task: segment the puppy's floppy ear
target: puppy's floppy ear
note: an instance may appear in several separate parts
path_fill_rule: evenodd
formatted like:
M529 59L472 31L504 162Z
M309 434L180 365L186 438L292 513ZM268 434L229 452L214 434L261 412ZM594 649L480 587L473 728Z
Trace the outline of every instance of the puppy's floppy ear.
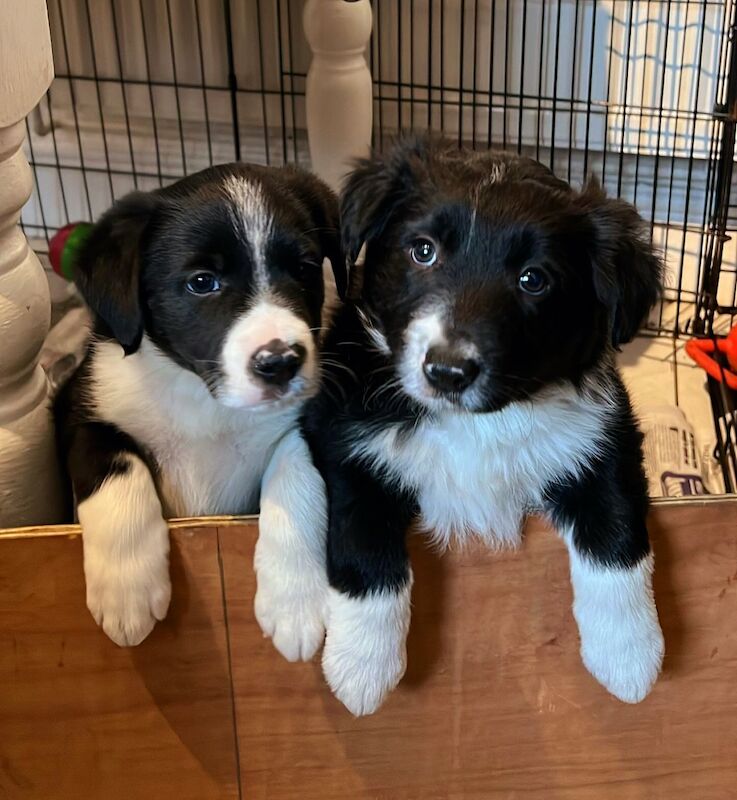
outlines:
M608 198L596 179L591 179L575 200L593 226L593 240L590 246L594 270L594 285L598 298L609 309L612 343L616 347L630 341L636 334L651 308L659 299L662 291L663 263L650 238L648 226L633 206L622 200Z
M363 280L362 269L356 268L356 261L363 246L369 247L385 230L392 216L402 204L409 201L418 182L420 167L425 161L430 143L424 138L410 139L401 142L386 155L375 155L370 158L357 160L352 172L348 175L341 194L341 223L343 247L347 256L349 268L349 297L356 298L361 294Z
M100 218L81 249L75 265L75 282L87 303L128 355L138 350L143 333L143 319L139 293L141 258L140 249L144 232L161 200L153 194L136 192L128 195L117 202Z
M313 221L314 229L318 236L322 259L328 257L331 264L339 297L345 299L347 287L347 276L346 259L341 245L339 219L339 205L337 195L321 180L314 175L306 172L298 171L295 187L301 200L309 211Z

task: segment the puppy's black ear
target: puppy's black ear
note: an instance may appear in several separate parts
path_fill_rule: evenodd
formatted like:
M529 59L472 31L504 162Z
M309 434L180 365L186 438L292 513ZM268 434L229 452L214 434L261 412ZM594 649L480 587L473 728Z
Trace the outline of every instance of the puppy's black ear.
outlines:
M321 180L312 174L300 171L296 183L296 188L300 198L309 211L313 222L314 230L317 234L321 251L321 258L328 258L331 264L339 297L345 299L347 287L347 276L346 259L341 245L339 219L339 205L337 195Z
M593 240L591 244L591 256L594 268L594 285L598 298L609 309L612 343L615 347L631 341L662 293L663 261L651 242L647 224L632 205L622 200L607 198L598 181L591 179L576 200L593 226Z
M353 171L348 175L341 194L341 223L343 247L347 256L349 268L349 296L355 298L361 294L363 278L362 269L356 268L356 261L363 246L370 247L372 242L380 237L398 208L409 201L418 185L423 165L427 156L429 142L423 138L403 140L386 155L378 155L356 161Z
M117 202L99 220L81 249L75 265L75 282L87 303L128 355L138 350L143 333L143 321L139 293L140 264L141 258L140 249L143 233L160 201L156 195L136 192L128 195Z

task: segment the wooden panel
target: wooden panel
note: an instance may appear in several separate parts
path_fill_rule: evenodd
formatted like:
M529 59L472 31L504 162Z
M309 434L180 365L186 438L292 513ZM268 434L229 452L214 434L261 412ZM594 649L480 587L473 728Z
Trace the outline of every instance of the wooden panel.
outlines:
M417 539L412 543L416 577L408 675L381 711L371 718L353 719L323 685L318 662L294 665L279 659L253 620L252 530L219 529L228 606L242 779L249 800L380 798L395 800L439 798L531 798L535 800L651 800L679 798L718 800L735 797L737 781L737 503L697 503L657 506L651 517L657 562L656 594L666 639L666 670L651 696L639 706L626 706L613 698L591 678L580 663L564 547L538 523L531 523L522 552L499 554L473 550L437 558Z
M84 607L80 544L78 535L0 537L0 797L27 800L170 797L196 800L239 797L231 683L234 687L243 797L265 800L372 798L514 798L582 800L685 798L719 800L733 797L737 780L737 502L696 503L658 506L651 517L658 561L656 589L666 636L666 672L652 695L641 706L620 705L589 677L578 658L564 548L537 523L532 523L522 552L496 555L481 551L434 557L418 538L412 543L416 575L409 675L376 716L354 720L325 688L318 662L295 665L283 661L259 632L252 615L253 578L251 564L255 523L227 526L213 520L174 530L173 572L175 589L171 616L140 648L119 650L95 626ZM223 613L221 568L227 597L227 624ZM232 665L229 669L226 630L230 635Z
M140 647L119 649L96 627L85 606L80 536L0 538L0 797L5 799L134 800L154 797L196 800L238 797L231 692L216 530L211 528L197 531L177 530L173 536L172 569L175 590L170 615Z

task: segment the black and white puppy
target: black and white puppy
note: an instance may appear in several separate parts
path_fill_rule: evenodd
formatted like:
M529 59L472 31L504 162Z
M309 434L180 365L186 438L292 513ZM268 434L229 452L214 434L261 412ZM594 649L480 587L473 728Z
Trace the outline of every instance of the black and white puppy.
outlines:
M365 245L365 260L350 273L349 294L356 299L340 312L324 346L329 357L320 394L306 406L303 429L315 463L326 484L328 517L324 673L335 695L355 714L373 713L404 674L412 575L405 548L405 531L416 516L438 544L477 535L492 546L517 546L524 516L533 511L550 517L568 546L583 663L612 694L627 702L639 702L649 692L660 670L664 646L651 588L653 563L646 526L647 488L641 461L641 437L615 363L614 348L633 337L660 290L662 266L638 212L624 201L608 199L595 182L578 192L535 161L508 154L463 152L441 142L414 141L401 144L389 154L360 162L348 180L341 203L344 246L351 264ZM309 518L306 493L294 491L290 500L295 520ZM273 614L284 620L290 608Z
M340 248L337 198L319 179L296 169L234 164L207 169L159 191L127 195L101 218L79 255L75 280L94 314L94 331L87 358L57 399L56 412L60 442L72 482L83 537L87 606L111 639L122 645L138 644L166 614L170 600L168 516L250 513L258 510L261 482L269 464L305 447L295 428L303 402L317 391L319 379L318 341L328 308L325 286L336 287L322 275L324 258L331 261L339 291L345 287L345 261Z

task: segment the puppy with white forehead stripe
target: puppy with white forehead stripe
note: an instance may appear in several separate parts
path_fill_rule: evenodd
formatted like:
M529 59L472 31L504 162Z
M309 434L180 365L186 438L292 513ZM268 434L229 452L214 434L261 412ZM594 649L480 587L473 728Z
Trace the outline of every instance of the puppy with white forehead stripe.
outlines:
M614 348L632 338L660 290L662 267L636 210L623 201L608 199L594 182L578 193L539 164L510 154L463 152L442 143L410 142L360 164L349 178L342 199L343 240L350 264L365 244L364 264L351 269L348 294L355 300L341 311L325 343L326 381L306 409L302 428L327 489L329 515L327 553L329 588L323 668L334 694L355 714L373 713L404 674L412 575L405 548L405 532L416 515L438 543L475 534L493 546L518 544L525 514L544 513L554 522L568 547L583 662L593 675L620 700L637 703L649 692L661 667L664 646L651 588L652 560L646 527L647 498L640 435L614 361ZM309 506L296 491L291 498L294 520L306 518Z
M295 429L303 402L317 391L319 376L318 343L336 292L326 299L323 260L331 261L339 291L345 288L345 261L340 247L337 197L319 180L294 168L277 169L235 164L208 169L158 191L127 195L100 219L79 255L75 280L94 314L94 331L87 358L57 399L56 410L60 444L68 466L82 529L88 608L107 634L120 645L138 644L167 612L170 595L167 516L257 512L261 482L270 463L275 465L307 448ZM311 594L324 592L325 578L315 583L310 572L289 586L294 618L303 636L321 636L323 628L301 613L320 604ZM296 559L315 561L324 558L324 519L317 510L300 522L320 532L315 541L279 542ZM284 587L266 541L259 544L263 564L262 597L281 599Z

